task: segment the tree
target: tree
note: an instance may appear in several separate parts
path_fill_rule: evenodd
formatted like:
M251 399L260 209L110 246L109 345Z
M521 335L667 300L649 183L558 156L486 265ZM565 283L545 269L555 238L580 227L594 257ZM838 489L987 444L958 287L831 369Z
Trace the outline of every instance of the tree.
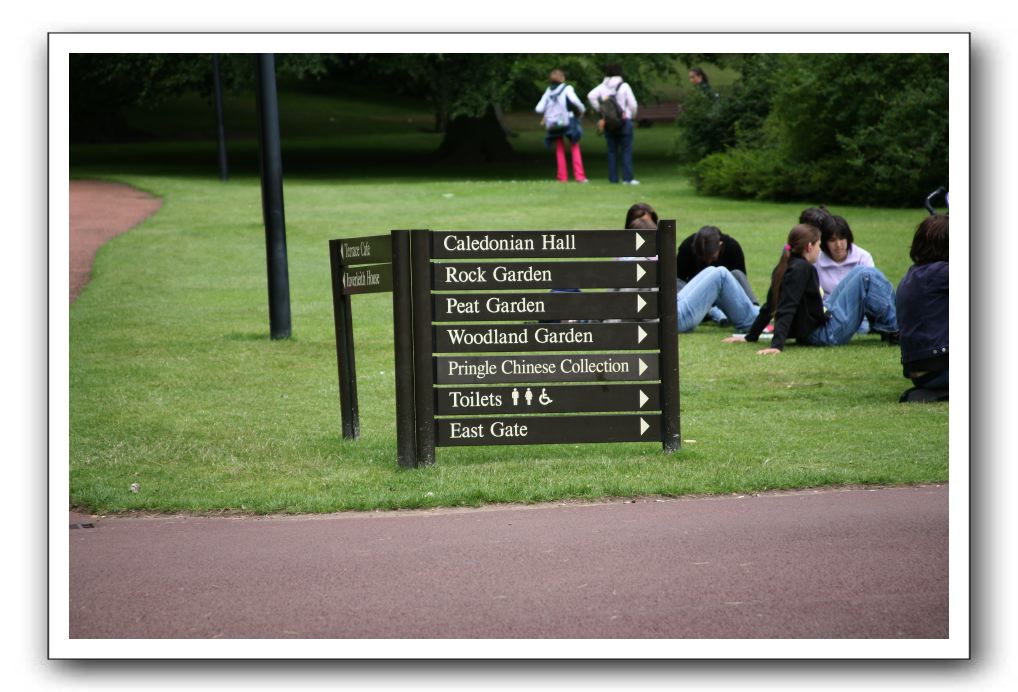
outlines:
M700 192L730 196L881 205L917 205L929 191L948 181L948 67L946 54L785 54L745 56L741 65L743 73L719 119L724 135L695 165L695 181ZM682 128L682 137L689 138L704 130L689 126L693 119ZM688 140L684 151L695 153L696 140Z
M650 79L674 72L676 62L673 56L658 54L642 55L580 54L369 54L340 56L337 71L347 78L365 78L380 79L400 93L420 98L429 103L435 112L436 129L445 134L437 152L440 157L486 162L512 157L512 149L500 113L510 108L533 108L545 87L548 74L555 66L563 69L572 82L592 87L601 81L604 65L614 62L625 66L627 80L639 92Z
M283 54L276 57L280 82L327 78L348 83L379 83L396 92L424 100L436 113L436 129L444 133L438 156L486 162L511 157L513 152L501 114L510 107L532 108L546 85L547 73L556 66L565 70L572 83L592 87L601 81L604 65L616 62L624 67L626 78L638 93L644 93L649 80L675 72L675 56L660 54L641 55L585 54ZM72 141L101 139L128 132L120 111L129 105L156 105L163 100L186 93L200 94L212 102L211 56L192 54L71 54L70 67ZM222 55L221 76L225 90L249 89L254 85L251 55Z
M135 105L155 106L170 98L192 92L212 101L212 75L211 54L70 54L69 60L70 139L74 142L141 137L141 133L131 132L123 118L123 108ZM324 76L336 61L335 56L314 54L289 54L277 56L277 69L280 76L299 80ZM224 90L254 89L254 71L252 55L221 55L220 72Z

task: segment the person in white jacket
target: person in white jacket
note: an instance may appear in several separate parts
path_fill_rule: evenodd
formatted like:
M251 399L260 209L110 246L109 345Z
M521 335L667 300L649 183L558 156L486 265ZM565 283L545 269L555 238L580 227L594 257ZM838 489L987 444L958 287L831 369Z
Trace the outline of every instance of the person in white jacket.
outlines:
M553 69L549 76L549 85L535 108L536 112L543 115L542 121L545 125L547 133L545 143L550 148L554 143L557 168L557 181L567 182L568 178L565 151L565 141L569 140L573 174L576 182L587 183L579 144L582 134L579 117L587 110L571 85L565 83L565 73L559 69ZM578 114L574 116L573 109Z
M606 67L604 81L588 93L587 98L593 109L603 116L599 122L599 130L604 131L607 147L609 182L614 183L619 182L618 166L621 162L623 184L639 185L639 181L634 178L632 159L633 133L633 123L637 113L638 104L630 85L624 81L621 68L614 64ZM616 123L607 103L610 97L614 97L620 122Z

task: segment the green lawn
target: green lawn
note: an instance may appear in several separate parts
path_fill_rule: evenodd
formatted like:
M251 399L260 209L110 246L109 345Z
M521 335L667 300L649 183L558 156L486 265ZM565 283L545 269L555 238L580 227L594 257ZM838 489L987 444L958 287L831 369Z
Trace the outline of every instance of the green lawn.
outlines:
M214 144L203 140L115 147L75 147L71 175L122 180L164 198L163 209L141 226L100 249L91 282L70 310L70 503L102 513L122 510L298 512L470 505L636 495L741 492L826 485L942 482L948 479L948 404L903 406L896 401L907 382L901 375L898 350L868 335L834 350L791 347L778 357L757 357L753 345L719 343L727 331L709 326L680 337L682 452L665 456L656 444L523 446L439 449L435 467L401 471L395 459L391 299L387 293L353 297L362 439L341 439L327 241L331 238L381 234L393 228L469 229L618 228L630 203L643 200L677 221L680 238L711 222L740 240L747 254L751 281L761 297L787 232L808 200L791 205L699 198L667 156L676 132L666 126L637 131L635 159L640 188L607 185L602 142L590 133L584 141L591 185L557 184L539 130L522 128L513 142L518 160L481 170L419 162L439 141L420 127L428 115L408 112L398 128L396 110L379 130L326 135L308 126L284 142L285 195L293 338L269 341L264 237L258 180L250 173L255 149L249 142L231 142L238 173L226 184L216 179ZM835 207L895 285L905 273L910 235L925 211Z

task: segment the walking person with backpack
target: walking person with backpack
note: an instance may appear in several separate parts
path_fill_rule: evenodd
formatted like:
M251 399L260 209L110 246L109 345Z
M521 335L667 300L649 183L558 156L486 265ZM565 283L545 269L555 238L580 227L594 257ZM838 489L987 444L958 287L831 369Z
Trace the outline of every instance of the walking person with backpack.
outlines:
M542 121L545 125L547 131L545 142L549 149L554 142L555 149L558 181L567 183L568 177L565 150L565 139L570 142L570 152L574 179L580 183L588 183L584 170L579 142L582 136L582 130L579 119L586 110L582 102L577 96L573 87L565 82L565 73L559 69L553 69L549 76L549 85L534 110L543 115Z
M634 179L632 159L633 133L633 121L637 113L638 103L629 84L624 81L621 68L613 63L605 68L605 76L603 82L588 93L587 99L593 108L601 117L598 124L599 130L604 133L607 146L609 177L611 183L619 182L618 166L621 162L623 184L640 185L639 181Z

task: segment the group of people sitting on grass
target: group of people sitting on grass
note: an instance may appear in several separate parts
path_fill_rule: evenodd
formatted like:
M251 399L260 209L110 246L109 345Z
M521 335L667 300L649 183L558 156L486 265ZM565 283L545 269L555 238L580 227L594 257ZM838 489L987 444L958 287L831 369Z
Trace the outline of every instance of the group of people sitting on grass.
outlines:
M948 391L948 215L932 214L917 226L909 253L913 263L896 290L875 264L871 255L856 244L848 221L822 207L805 209L790 232L772 274L765 301L761 306L748 281L744 254L738 242L714 226L705 226L679 243L677 255L677 283L678 331L689 332L706 320L731 327L742 333L724 338L723 342L757 342L766 335L771 344L757 351L761 355L780 354L792 337L799 345L832 346L846 344L858 333L877 333L885 341L900 345L903 374L915 384L901 396L901 402L947 400ZM658 214L649 204L634 204L626 214L626 229L656 229Z

